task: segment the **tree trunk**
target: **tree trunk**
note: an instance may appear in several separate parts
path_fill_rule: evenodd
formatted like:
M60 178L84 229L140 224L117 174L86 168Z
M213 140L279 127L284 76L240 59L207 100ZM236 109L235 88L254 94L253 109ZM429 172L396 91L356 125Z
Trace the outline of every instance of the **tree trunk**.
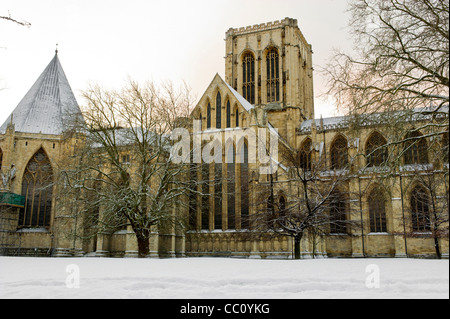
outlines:
M302 236L303 235L299 234L294 236L294 259L299 260L297 259L301 259L300 252L300 244Z
M439 244L439 240L437 236L435 234L434 239L434 241L436 254L438 259L441 259L441 254Z
M150 244L149 239L150 231L146 229L138 229L140 230L135 230L136 238L137 238L138 250L138 257L141 258L145 258L149 255L150 249Z

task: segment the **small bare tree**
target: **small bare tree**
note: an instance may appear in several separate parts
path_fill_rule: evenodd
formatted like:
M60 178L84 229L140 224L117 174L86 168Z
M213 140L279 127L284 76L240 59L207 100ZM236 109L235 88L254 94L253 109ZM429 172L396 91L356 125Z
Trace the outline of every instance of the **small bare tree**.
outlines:
M7 16L4 16L0 15L0 19L7 21L12 22L21 26L31 27L31 23L22 20L22 21L16 19L12 17L9 11Z
M327 166L325 161L322 157L317 161L313 161L312 150L312 144L299 150L284 146L280 152L283 164L290 168L286 180L274 181L274 174L268 175L267 182L259 183L256 198L256 213L252 218L252 229L262 232L294 238L294 259L300 259L300 243L305 233L313 234L315 242L317 236L331 233L341 235L349 234L351 227L358 227L359 222L350 218L351 207L350 203L351 197L348 186L350 175L346 169L338 170L330 170ZM289 195L284 194L283 189L290 189Z
M135 81L129 80L128 84L120 91L106 90L95 84L82 93L87 103L83 110L84 119L81 129L85 137L83 143L76 147L72 163L64 172L65 182L72 194L72 198L76 203L78 214L84 219L85 235L92 236L103 231L116 230L130 225L137 238L139 258L149 255L149 240L152 226L167 223L176 223L181 220L174 212L174 205L186 191L186 184L178 182L185 173L186 166L173 164L170 160L171 142L168 135L174 128L179 117L187 115L193 103L187 85L177 91L170 82L158 87L151 82L141 86Z

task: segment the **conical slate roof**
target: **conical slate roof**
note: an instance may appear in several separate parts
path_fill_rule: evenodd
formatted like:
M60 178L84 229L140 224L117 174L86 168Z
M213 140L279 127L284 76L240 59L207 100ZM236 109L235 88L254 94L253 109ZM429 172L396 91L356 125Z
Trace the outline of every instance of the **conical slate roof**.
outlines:
M62 134L70 118L74 116L80 116L81 112L61 65L56 52L54 57L25 96L5 122L0 128L0 134L5 132L7 127L10 122L14 123L15 131L29 133L38 133L56 135Z

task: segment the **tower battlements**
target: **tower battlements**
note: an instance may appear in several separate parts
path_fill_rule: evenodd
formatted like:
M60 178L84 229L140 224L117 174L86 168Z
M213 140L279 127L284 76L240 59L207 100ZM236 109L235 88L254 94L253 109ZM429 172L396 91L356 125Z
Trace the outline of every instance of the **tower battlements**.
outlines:
M294 19L286 17L285 19L281 20L277 20L273 22L269 22L255 25L251 26L236 28L230 28L226 33L226 37L233 36L242 35L251 33L256 32L267 31L271 30L286 27L284 26L298 27L297 19Z

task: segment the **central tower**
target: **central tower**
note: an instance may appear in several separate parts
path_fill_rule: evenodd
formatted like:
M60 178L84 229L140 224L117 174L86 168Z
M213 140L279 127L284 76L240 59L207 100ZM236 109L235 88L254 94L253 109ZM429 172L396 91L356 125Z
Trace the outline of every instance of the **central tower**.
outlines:
M287 18L283 20L235 29L230 28L226 33L225 81L257 108L264 108L268 113L269 120L273 123L290 119L298 123L304 120L314 118L313 87L312 49L298 27L296 19ZM275 116L274 112L278 113L284 111L286 118Z

